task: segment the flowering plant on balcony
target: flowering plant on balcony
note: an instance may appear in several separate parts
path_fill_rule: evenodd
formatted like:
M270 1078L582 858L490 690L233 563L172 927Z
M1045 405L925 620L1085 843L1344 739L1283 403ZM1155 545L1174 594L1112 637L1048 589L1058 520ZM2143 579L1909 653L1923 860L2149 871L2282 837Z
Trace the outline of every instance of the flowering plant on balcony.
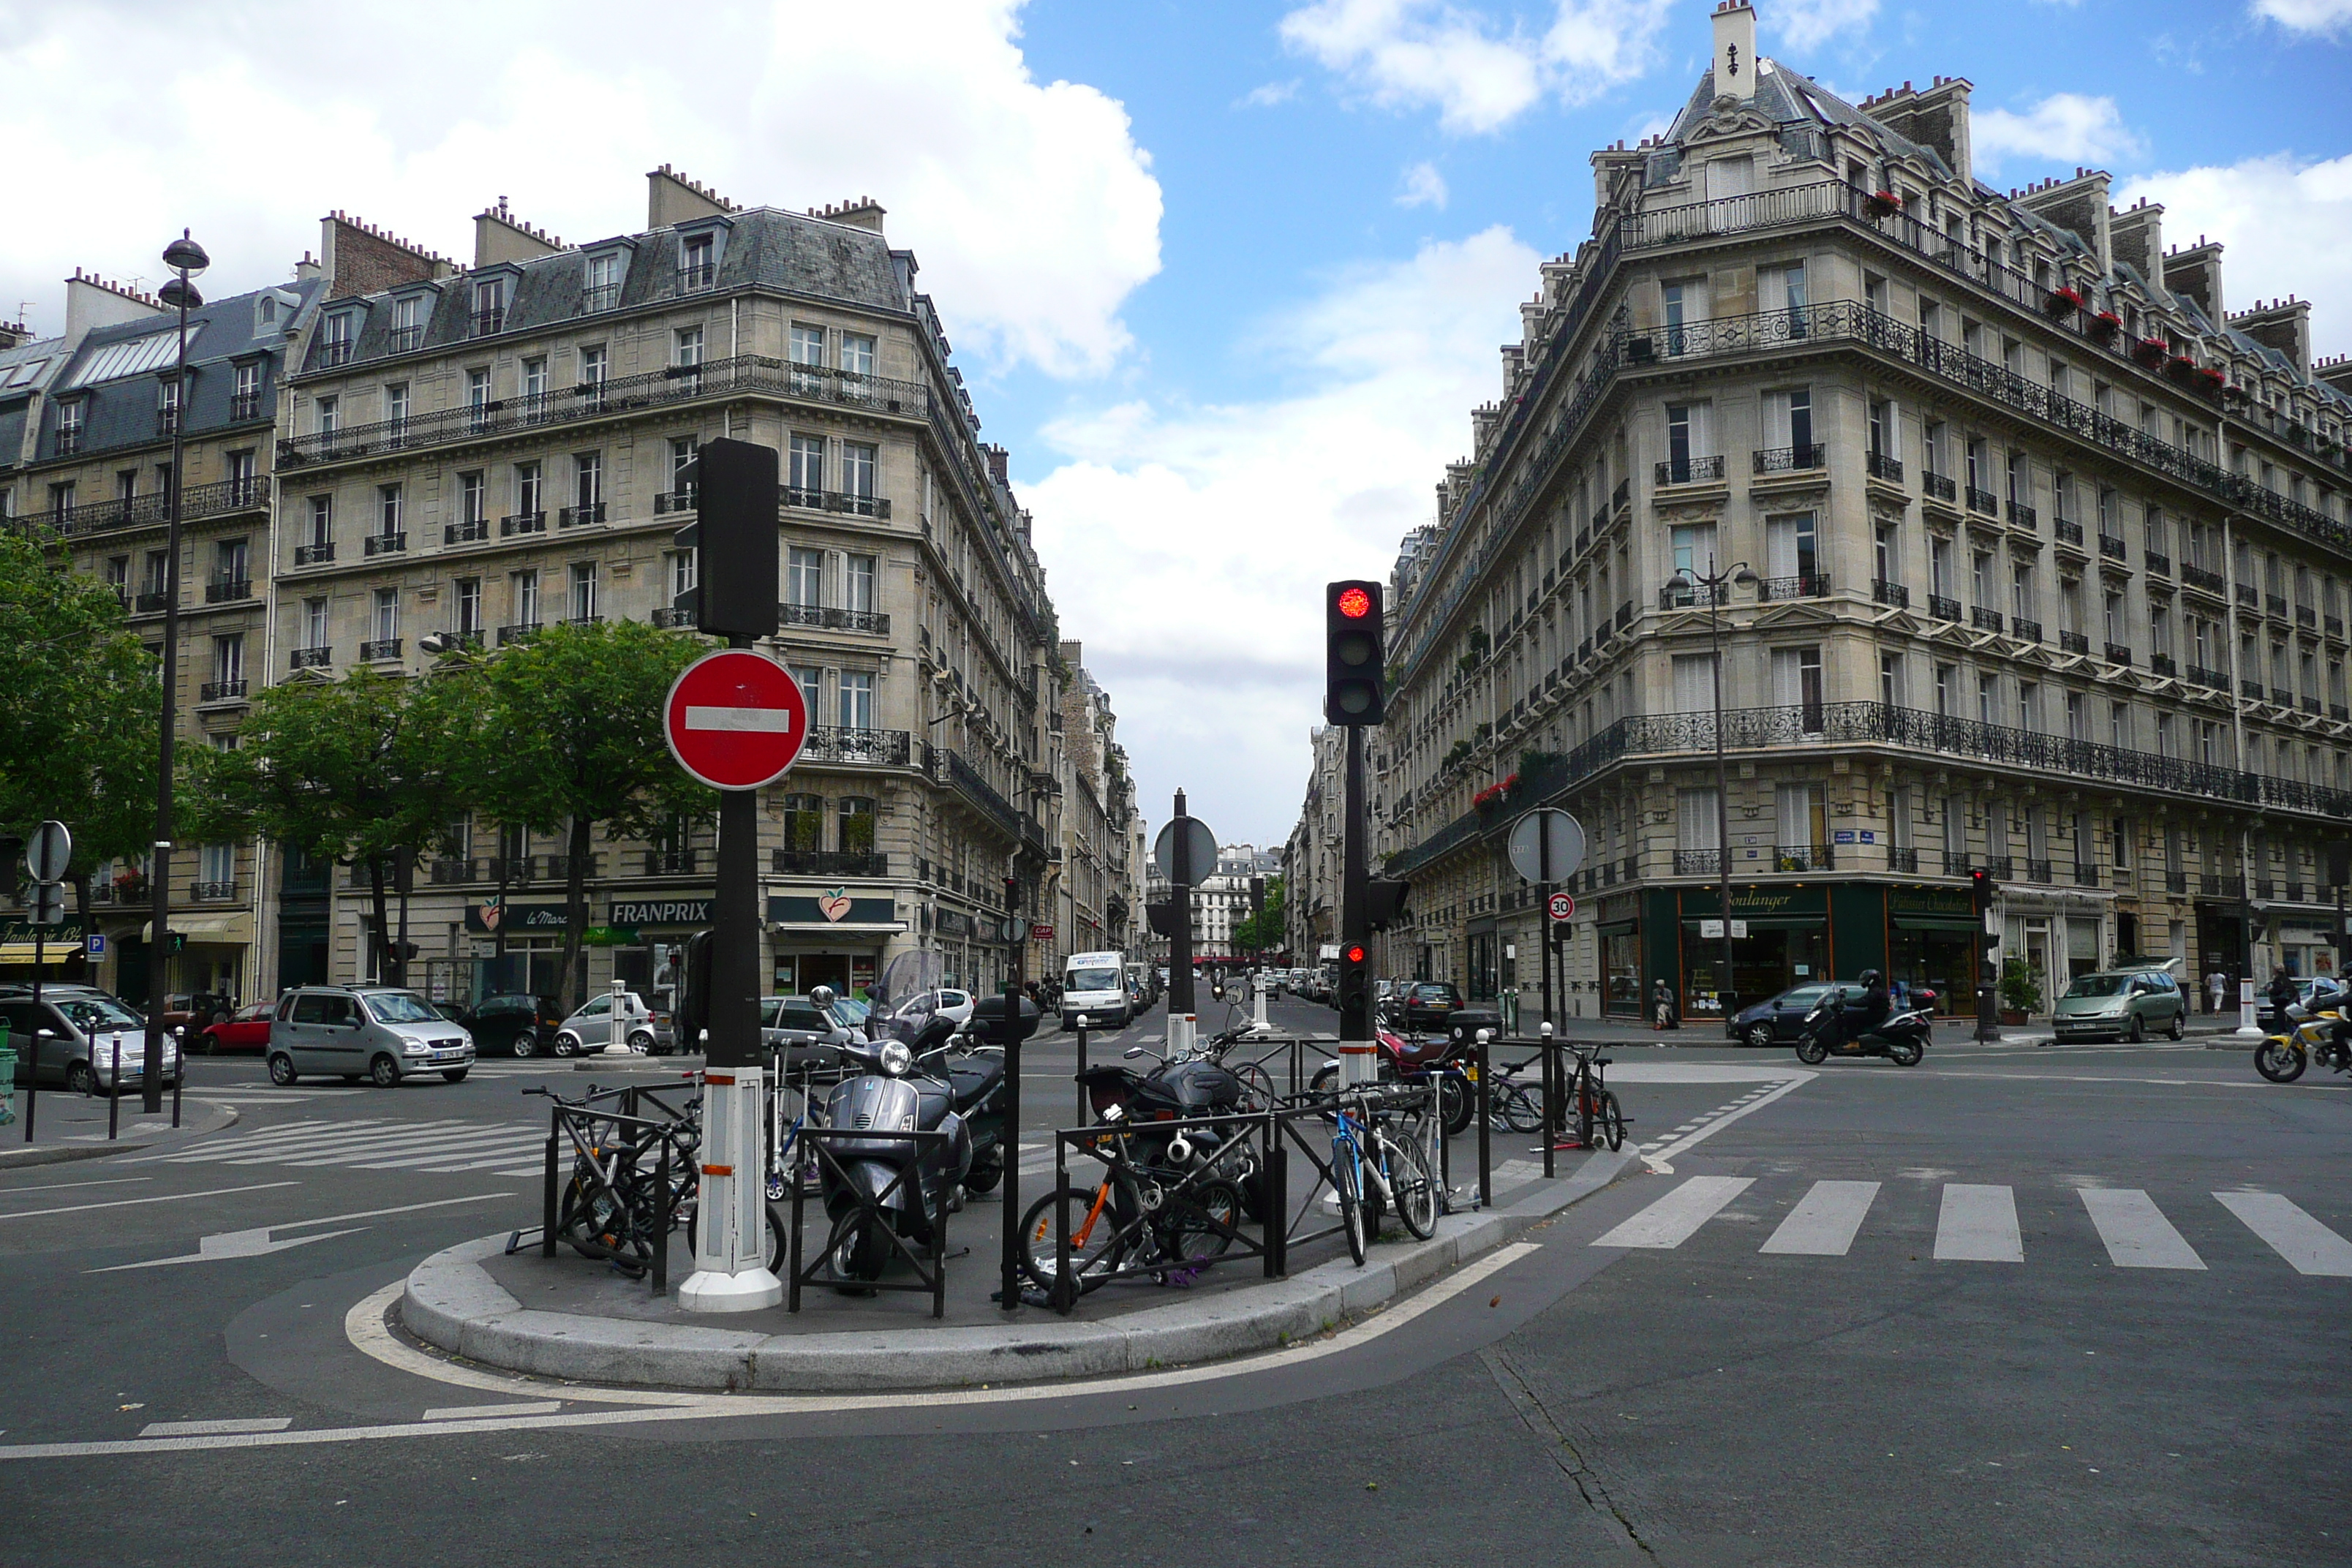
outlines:
M1514 773L1496 784L1475 795L1473 798L1474 807L1482 808L1503 800L1518 782L1519 773Z
M2150 370L2159 368L2170 354L2169 347L2162 339L2147 338L2137 342L2131 351L2131 357Z
M2204 366L2198 369L2196 378L2199 388L2209 396L2221 396L2227 389L2227 379L2222 371L2215 366Z
M2084 297L2072 286L2063 286L2048 293L2043 303L2046 313L2053 319L2062 319L2073 312L2084 309L2085 305Z
M2110 342L2120 334L2123 325L2120 316L2110 310L2101 310L2092 318L2089 329L2090 333L2095 340L2102 343Z
M2168 359L2164 367L2164 373L2171 379L2184 385L2190 384L2196 377L2200 368L2192 357L2178 355Z
M1867 216L1873 219L1882 219L1898 213L1903 207L1902 197L1890 190L1881 190L1865 196L1864 206Z

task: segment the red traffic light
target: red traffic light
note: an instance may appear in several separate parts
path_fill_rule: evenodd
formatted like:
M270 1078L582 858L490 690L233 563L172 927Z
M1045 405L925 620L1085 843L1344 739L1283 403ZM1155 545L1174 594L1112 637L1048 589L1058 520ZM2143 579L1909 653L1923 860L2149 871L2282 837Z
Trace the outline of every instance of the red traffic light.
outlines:
M1351 945L1345 950L1345 961L1351 964L1360 964L1366 961L1366 949L1360 945Z
M1338 596L1336 606L1340 615L1350 619L1360 619L1370 614L1372 605L1370 594L1362 587L1349 587Z

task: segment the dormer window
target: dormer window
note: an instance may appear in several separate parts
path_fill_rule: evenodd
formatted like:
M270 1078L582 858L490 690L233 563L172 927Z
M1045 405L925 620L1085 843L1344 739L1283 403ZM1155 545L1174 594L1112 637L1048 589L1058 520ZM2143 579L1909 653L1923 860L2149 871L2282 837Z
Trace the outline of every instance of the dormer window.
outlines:
M85 426L86 403L78 399L59 404L56 437L56 455L61 457L73 455L79 450Z
M392 303L391 346L394 353L412 352L422 345L425 328L425 297L416 293L395 298Z
M622 257L616 252L605 252L588 257L581 308L583 313L612 310L619 304L622 282Z
M257 418L260 416L261 394L261 364L257 362L247 362L235 366L231 412L231 422L241 422Z
M170 436L178 433L182 401L182 385L175 376L160 382L157 424L158 436Z
M333 366L348 363L352 356L357 334L357 311L339 311L327 316L321 352L321 365Z
M681 237L679 279L682 289L698 289L714 286L716 279L717 237L714 234L705 233Z
M473 331L475 336L489 335L504 330L508 299L507 292L508 279L502 277L476 280L473 290Z

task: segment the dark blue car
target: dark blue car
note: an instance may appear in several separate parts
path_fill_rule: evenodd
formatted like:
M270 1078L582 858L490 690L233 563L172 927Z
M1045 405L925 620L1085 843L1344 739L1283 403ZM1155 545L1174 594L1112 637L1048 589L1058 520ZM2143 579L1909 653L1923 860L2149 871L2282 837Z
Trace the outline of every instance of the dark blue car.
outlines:
M1742 1044L1758 1047L1793 1042L1801 1031L1803 1021L1832 982L1812 982L1794 987L1769 999L1739 1010L1727 1024L1727 1036ZM1864 989L1856 983L1839 984L1842 1003L1858 1000Z

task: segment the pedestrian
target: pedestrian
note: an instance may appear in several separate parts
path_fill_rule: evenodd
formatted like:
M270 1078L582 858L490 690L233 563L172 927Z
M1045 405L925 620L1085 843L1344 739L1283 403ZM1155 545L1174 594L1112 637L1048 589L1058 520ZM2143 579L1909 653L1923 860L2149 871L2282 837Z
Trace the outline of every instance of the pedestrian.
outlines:
M2209 1014L2218 1015L2221 1012L2227 984L2227 974L2219 969L2208 973Z
M1660 1031L1678 1028L1675 1016L1675 1000L1673 993L1665 979L1662 976L1654 979L1653 992L1654 1027Z

